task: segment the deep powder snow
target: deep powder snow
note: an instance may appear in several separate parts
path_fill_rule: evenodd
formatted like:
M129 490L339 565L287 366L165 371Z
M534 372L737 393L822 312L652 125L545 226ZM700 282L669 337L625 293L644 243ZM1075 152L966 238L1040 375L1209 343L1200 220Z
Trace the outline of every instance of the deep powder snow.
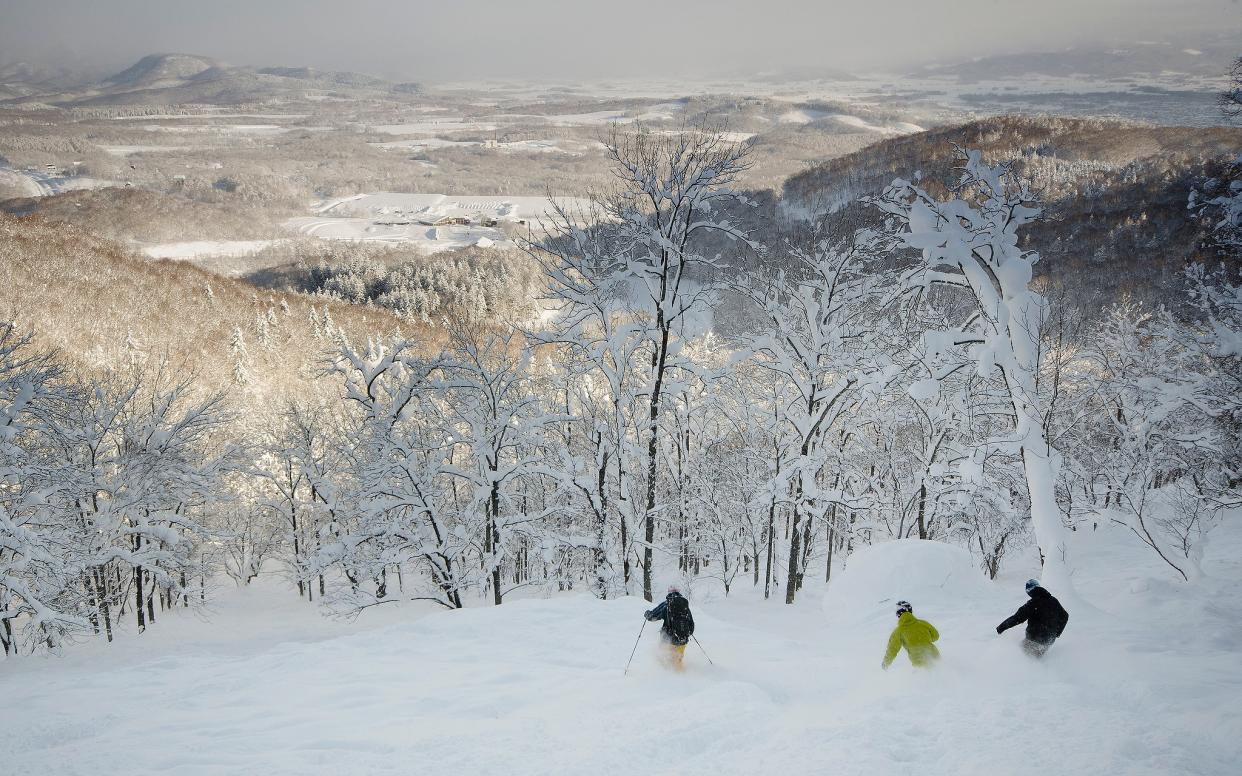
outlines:
M698 774L821 773L844 774L1234 774L1242 725L1237 645L1242 635L1237 597L1242 537L1228 519L1209 543L1203 581L1177 584L1119 531L1075 536L1079 591L1095 605L1074 610L1065 636L1041 663L1021 654L1021 627L998 637L993 628L1024 600L1021 583L1031 568L1016 568L997 584L980 576L963 550L933 543L901 542L859 551L825 596L817 589L792 608L741 589L725 600L704 587L691 590L700 638L715 666L691 643L684 674L669 673L656 661L656 628L648 626L629 676L621 673L648 604L635 598L603 602L577 595L436 613L396 608L352 624L319 617L275 579L223 596L210 623L185 613L167 617L143 636L73 648L61 657L18 658L1 664L0 759L9 774L290 774ZM879 668L895 596L906 598L940 629L943 660L933 671L916 671L902 655L887 673Z

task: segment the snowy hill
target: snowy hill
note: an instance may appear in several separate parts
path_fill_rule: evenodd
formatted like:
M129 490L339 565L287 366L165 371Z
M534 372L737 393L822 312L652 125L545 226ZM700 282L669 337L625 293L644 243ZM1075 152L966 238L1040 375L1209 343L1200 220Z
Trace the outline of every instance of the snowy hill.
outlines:
M376 77L346 72L319 71L309 68L231 66L203 56L175 53L146 55L129 67L96 83L68 88L62 80L46 80L22 90L9 90L22 104L34 101L63 106L153 105L204 104L228 105L273 100L303 99L309 94L329 93L359 97L395 96L411 93L409 83L399 88Z
M0 212L0 309L21 309L44 345L55 348L80 369L115 364L129 331L142 332L142 349L155 353L168 353L203 370L206 385L224 387L231 379L227 371L209 367L227 358L231 328L254 318L253 285L217 276L181 262L152 263L116 242L93 237L79 230L49 222L23 221ZM379 320L394 321L382 310L366 309L339 302L326 309L322 301L277 293L263 301L280 309L283 301L294 314L282 318L289 329L289 342L278 361L260 357L254 377L258 383L295 391L301 365L315 363L321 356L321 347L312 332L308 318L310 306L329 311L339 326L358 332ZM125 212L141 214L149 196L133 190L98 195L120 203L120 211L101 206L100 220L120 220ZM198 207L185 210L185 219L207 220L213 216L212 210ZM64 288L81 289L72 304L62 297ZM56 260L72 247L74 260ZM84 210L92 207L92 198L83 196Z
M104 83L126 88L151 88L177 85L212 69L221 67L220 63L204 57L181 54L153 54L144 57L128 68L106 79Z
M49 66L22 61L15 61L0 65L0 99L26 96L81 83L89 79L82 73L69 68Z
M1177 292L1171 286L1183 266L1202 258L1200 248L1206 237L1185 213L1190 190L1204 178L1217 174L1214 160L1233 159L1242 143L1242 128L1163 127L1108 121L1016 116L1004 116L888 138L859 151L814 165L785 181L778 212L790 222L813 220L827 214L829 227L851 235L857 223L873 214L861 199L878 194L895 178L913 174L924 180L946 180L954 177L954 144L981 149L989 159L1012 159L1039 192L1048 217L1030 228L1030 245L1042 255L1035 275L1073 280L1069 297L1082 308L1103 307L1123 294L1158 304Z
M320 618L275 581L224 596L211 623L190 617L107 649L96 642L60 656L6 660L6 703L0 707L0 755L15 773L106 774L401 774L580 774L584 773L723 774L826 772L837 774L1231 774L1242 717L1236 701L1242 682L1235 663L1242 616L1235 591L1242 576L1242 531L1234 518L1216 531L1204 562L1209 577L1193 585L1173 585L1150 553L1109 529L1076 538L1080 590L1093 604L1072 606L1070 628L1043 662L1032 662L1018 649L1019 633L997 636L992 628L1021 601L1022 567L998 584L986 581L958 549L915 540L862 550L836 578L825 602L830 621L812 599L791 608L741 592L725 600L706 588L692 592L700 638L716 665L692 644L684 674L671 674L657 663L654 627L648 625L629 676L622 672L646 603L634 598L606 601L575 595L449 612L393 609L352 624ZM898 588L941 632L942 663L932 671L915 671L902 658L886 674L879 667L892 604L879 600Z

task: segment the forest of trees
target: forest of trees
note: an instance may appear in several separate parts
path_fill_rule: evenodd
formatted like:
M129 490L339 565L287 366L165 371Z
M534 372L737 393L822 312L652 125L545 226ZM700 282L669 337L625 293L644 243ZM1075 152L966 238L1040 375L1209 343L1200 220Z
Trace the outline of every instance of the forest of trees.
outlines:
M587 213L559 213L559 226L526 247L539 276L514 278L520 294L540 293L545 315L510 321L477 290L489 315L469 315L469 298L402 267L323 271L322 290L420 315L421 294L448 293L455 303L434 308L444 340L381 331L365 342L328 333L311 394L249 396L245 334L235 329L232 392L206 391L168 361L153 357L86 374L12 324L0 325L0 647L5 654L31 652L90 635L108 639L122 617L149 628L164 608L200 606L220 571L244 585L260 574L283 573L302 596L348 614L393 600L427 600L448 608L503 602L513 591L586 590L602 598L652 593L655 576L759 587L767 597L793 603L808 577L826 576L858 546L902 536L935 539L967 547L991 576L1010 552L1037 545L1048 576L1068 585L1074 565L1064 535L1114 521L1160 557L1178 580L1195 576L1203 535L1223 508L1238 504L1242 454L1242 283L1238 268L1239 186L1211 181L1186 217L1210 219L1227 261L1185 270L1180 304L1152 309L1124 303L1091 314L1050 303L1031 288L1036 255L1020 242L1021 231L1042 215L1027 183L1008 166L967 151L936 195L919 182L897 180L868 202L872 220L848 239L760 245L731 189L749 165L749 149L709 131L659 135L614 131L607 143L616 183ZM724 295L745 300L749 325L744 335L722 337L713 318ZM772 270L731 274L729 265L758 254Z

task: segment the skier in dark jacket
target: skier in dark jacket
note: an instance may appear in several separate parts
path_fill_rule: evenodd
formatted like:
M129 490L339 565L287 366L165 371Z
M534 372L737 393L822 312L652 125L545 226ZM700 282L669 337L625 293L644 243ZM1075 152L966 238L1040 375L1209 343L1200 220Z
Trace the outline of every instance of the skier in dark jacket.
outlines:
M663 620L661 632L666 649L666 662L674 668L682 670L685 649L694 631L694 622L687 600L676 586L670 586L665 600L653 609L646 611L644 615L647 621Z
M1026 590L1031 599L1018 609L1016 613L1005 620L995 628L998 634L1025 622L1026 631L1023 649L1033 657L1042 657L1064 630L1068 619L1068 614L1055 597L1040 585L1039 580L1031 579L1026 584Z

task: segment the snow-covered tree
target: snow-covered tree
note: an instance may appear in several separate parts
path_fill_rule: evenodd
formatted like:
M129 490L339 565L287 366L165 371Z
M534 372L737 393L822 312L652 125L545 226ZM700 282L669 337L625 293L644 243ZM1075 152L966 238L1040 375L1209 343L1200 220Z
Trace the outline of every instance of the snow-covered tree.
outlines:
M251 371L250 359L243 332L239 326L235 326L232 332L230 344L230 353L232 360L232 375L234 383L239 386L247 386L253 382Z
M1190 192L1188 210L1202 222L1207 230L1207 247L1215 248L1222 258L1235 260L1242 256L1242 154L1233 159L1221 162L1218 166L1216 174L1206 179Z
M790 255L791 268L768 280L747 282L739 286L765 313L767 326L749 342L758 366L774 373L784 385L779 394L790 401L779 414L791 427L790 446L780 452L783 460L776 468L772 492L789 491L791 520L785 603L793 603L803 577L815 527L836 513L834 506L853 501L846 491L847 459L843 452L846 418L897 371L886 354L870 347L876 336L876 309L882 304L884 274L868 263L876 247L869 237L864 236L845 246L817 245L812 252L795 250Z
M337 512L349 512L356 499L351 455L357 434L341 403L324 400L313 404L290 400L267 424L262 453L256 460L255 472L263 482L258 499L266 516L282 526L284 560L302 595L314 601L314 575L306 576L307 559L319 545L319 524L336 519ZM320 596L325 593L325 579L320 575L317 580Z
M1222 450L1217 465L1212 468L1221 482L1213 489L1221 494L1222 506L1235 506L1242 503L1242 401L1242 272L1222 266L1212 271L1193 266L1187 270L1187 282L1194 318L1186 346L1196 354L1203 377L1201 388L1204 397L1203 406L1209 408L1221 437Z
M705 126L667 134L614 127L605 146L617 181L612 192L596 198L592 211L584 214L559 213L560 229L537 247L551 282L551 294L566 319L565 327L612 329L604 320L618 316L621 340L608 349L627 358L624 365L614 363L610 370L631 372L630 358L643 363L641 395L646 409L642 434L645 445L642 478L642 566L644 598L651 600L655 520L660 510L659 455L663 434L661 414L668 384L678 371L692 368L680 355L683 340L696 334L716 289L714 278L721 266L718 255L701 253L709 236L746 241L745 231L721 214L724 207L738 198L728 189L747 168L748 145L729 142L723 134Z
M199 517L223 495L222 477L235 466L233 446L215 442L212 435L227 419L221 395L195 397L191 381L170 378L163 365L153 372L124 374L87 385L68 407L66 422L50 429L51 443L63 463L60 486L61 507L71 511L79 528L78 547L83 567L93 573L120 568L130 577L135 615L140 632L154 619L155 590L179 596L192 562L196 539L210 534ZM105 590L99 590L101 600L109 597Z
M552 379L572 420L568 424L557 470L566 489L578 496L569 503L580 505L594 525L593 552L597 595L606 596L616 588L627 592L631 579L631 555L634 541L633 530L642 518L641 507L634 497L636 441L631 432L639 416L639 364L644 340L642 327L631 322L615 298L621 288L616 278L596 269L596 235L577 228L567 219L565 238L545 248L553 318L550 324L531 333L532 340L555 350ZM618 583L611 582L613 562L621 574ZM610 558L608 547L615 547L615 558Z
M223 505L216 511L213 527L220 537L223 570L237 585L246 585L260 575L264 563L279 547L282 534L281 526L268 515L265 510L242 503Z
M544 497L532 498L523 485L539 477L544 462L542 428L557 419L545 413L531 385L530 358L523 339L514 328L498 333L483 333L476 327L461 323L450 326L452 349L439 368L445 420L453 452L451 472L469 488L461 519L478 525L479 549L495 605L503 602L502 569L506 553L518 535L534 536L531 529L556 511L555 506L540 508Z
M336 584L329 594L333 603L348 613L400 597L389 595L386 582L388 569L409 565L421 573L423 582L405 598L430 600L449 608L463 607L463 594L480 580L479 533L470 532L452 487L456 479L452 451L453 435L436 394L442 361L417 357L417 343L397 337L389 343L371 341L364 351L343 344L331 369L343 386L343 397L355 415L349 463L355 490L349 506L328 494L327 499L338 506L318 530L319 547L301 572L306 580L323 575Z
M966 294L972 303L968 314L924 335L927 349L932 357L964 351L977 373L984 378L999 374L1007 391L1013 423L1007 438L995 440L1021 457L1033 526L1044 562L1044 577L1058 589L1071 589L1071 568L1065 530L1056 501L1058 454L1049 442L1047 407L1040 394L1041 329L1048 315L1046 301L1031 288L1033 267L1039 256L1019 246L1019 230L1037 219L1041 212L1029 187L1007 164L987 165L978 151L962 152L962 174L951 197L941 201L913 182L897 179L873 203L888 216L901 243L919 254L905 278L911 294L927 295L935 288Z
M1209 528L1211 511L1206 505L1185 510L1184 499L1170 498L1189 484L1195 492L1205 492L1213 460L1221 456L1220 437L1206 409L1210 406L1204 391L1206 383L1195 353L1184 345L1176 323L1167 311L1143 311L1128 304L1112 308L1099 326L1087 355L1097 377L1094 419L1101 433L1090 441L1098 458L1091 468L1092 486L1104 489L1102 504L1095 498L1087 508L1098 517L1121 523L1184 579L1197 574L1197 556L1202 544L1197 540Z
M44 429L65 397L60 383L61 371L50 355L37 349L27 335L19 334L11 323L0 323L0 654L17 653L20 648L32 649L38 644L57 645L67 637L89 629L90 607L85 599L89 593L74 590L84 576L77 558L66 551L73 526L50 514L48 499L55 486L47 473L53 468L52 457L40 444Z
M1242 256L1242 152L1233 158L1224 160L1219 166L1219 173L1210 177L1192 190L1189 198L1188 209L1205 222L1209 231L1208 244L1217 248L1228 259L1236 260ZM1242 56L1233 63L1229 76L1229 86L1220 93L1218 101L1221 112L1229 119L1242 118Z

